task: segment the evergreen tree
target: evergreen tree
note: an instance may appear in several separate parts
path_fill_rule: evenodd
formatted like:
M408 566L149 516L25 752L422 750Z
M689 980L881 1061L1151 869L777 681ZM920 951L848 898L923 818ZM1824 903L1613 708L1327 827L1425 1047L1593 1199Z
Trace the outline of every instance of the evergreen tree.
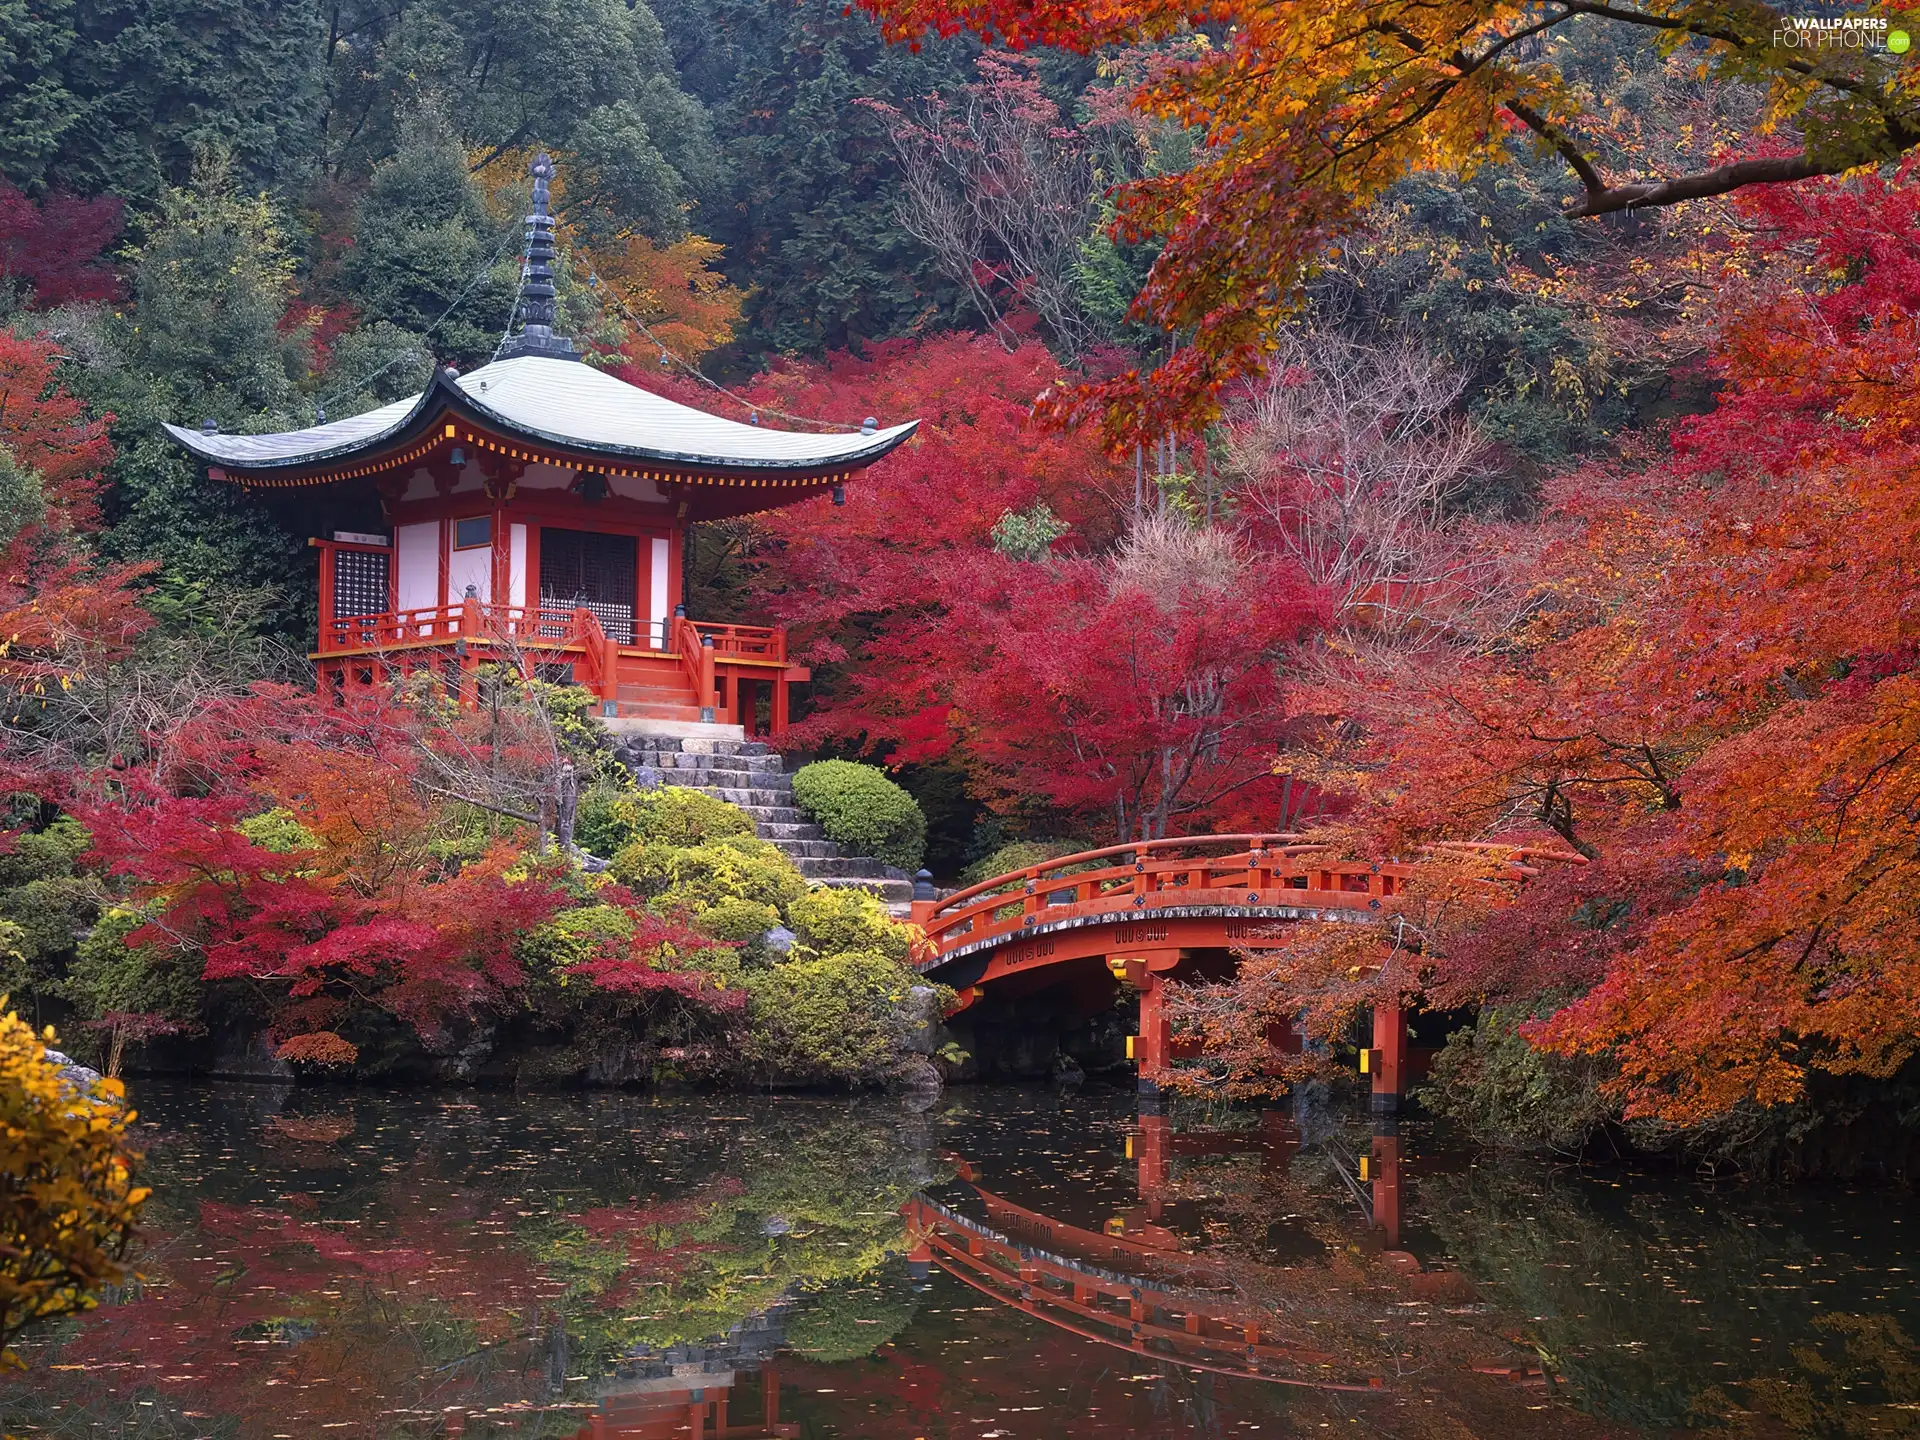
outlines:
M407 146L408 117L425 103L439 107L473 168L491 180L495 166L537 146L578 157L565 173L565 193L576 224L607 231L632 227L669 242L685 234L685 206L715 191L722 162L703 106L681 91L660 25L646 4L607 0L440 0L431 6L337 5L329 39L328 165L337 177L361 177ZM525 185L517 173L499 183Z
M36 187L44 179L47 165L78 118L79 101L67 87L66 64L75 38L72 0L0 0L0 173L22 187Z
M164 193L158 226L135 260L131 308L100 321L75 347L92 360L75 381L97 411L111 412L116 450L107 550L119 557L159 560L153 605L163 619L228 624L232 605L245 596L246 618L270 629L294 630L312 601L302 544L278 525L257 498L230 485L212 481L167 438L160 425L211 422L230 430L278 430L305 423L310 416L299 387L307 365L307 334L283 324L292 295L293 268L283 230L270 202L238 193L227 158L216 155L197 164L190 187Z
M369 321L383 321L422 338L440 359L463 366L482 363L491 355L510 315L517 283L516 250L520 227L490 215L461 145L442 116L430 107L410 116L401 133L399 151L379 167L358 209L352 243L340 266L345 296Z
M196 154L218 148L229 153L245 186L290 190L302 181L316 157L321 100L322 33L318 8L306 0L69 0L9 0L0 10L0 114L0 164L22 185L48 183L82 195L116 193L139 211L154 212L166 187L187 184Z
M699 211L700 228L727 247L723 263L732 282L754 288L746 310L746 347L808 353L953 325L961 313L961 297L938 273L928 252L897 222L898 168L884 118L859 102L876 98L898 104L969 79L974 48L968 41L925 41L919 52L885 44L872 19L824 0L772 6L753 0L657 0L686 87L709 105L733 165L727 201Z

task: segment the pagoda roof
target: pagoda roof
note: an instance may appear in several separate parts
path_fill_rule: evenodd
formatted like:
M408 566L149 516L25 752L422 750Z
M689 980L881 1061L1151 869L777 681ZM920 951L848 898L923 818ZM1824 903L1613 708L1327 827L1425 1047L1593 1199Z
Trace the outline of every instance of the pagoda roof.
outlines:
M349 418L285 433L245 436L166 425L167 432L188 451L234 478L275 485L315 484L404 463L451 429L440 429L447 418L462 420L508 442L523 442L532 457L579 465L604 460L694 472L784 474L818 481L871 464L901 444L917 429L918 420L868 433L814 434L739 423L664 398L575 360L521 354L460 375L440 369L423 393Z

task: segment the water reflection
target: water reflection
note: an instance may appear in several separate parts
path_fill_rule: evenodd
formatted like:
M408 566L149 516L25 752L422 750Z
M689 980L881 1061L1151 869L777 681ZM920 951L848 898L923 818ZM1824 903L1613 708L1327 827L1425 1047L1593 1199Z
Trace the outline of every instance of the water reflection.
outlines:
M1911 1341L1917 1294L1903 1208L1887 1193L1720 1191L1647 1175L1600 1176L1476 1163L1417 1122L1374 1121L1305 1096L1274 1111L1141 1113L1124 1092L961 1091L926 1116L880 1101L431 1096L154 1085L142 1087L157 1195L139 1281L92 1316L40 1337L24 1374L0 1380L0 1419L9 1433L102 1437L235 1436L872 1437L1014 1440L1036 1437L1294 1435L1335 1427L1379 1435L1639 1434L1920 1435L1920 1364Z

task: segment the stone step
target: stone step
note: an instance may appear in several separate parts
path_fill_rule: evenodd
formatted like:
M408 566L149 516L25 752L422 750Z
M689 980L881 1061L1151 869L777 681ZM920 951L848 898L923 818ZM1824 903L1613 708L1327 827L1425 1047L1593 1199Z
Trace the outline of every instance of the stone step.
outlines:
M775 842L783 839L804 840L824 840L824 835L819 826L811 823L786 823L775 822L755 825L759 838Z
M845 878L824 877L812 880L816 884L833 888L859 888L869 890L890 906L905 906L912 900L913 883L909 880Z
M741 790L754 789L776 793L790 801L791 785L781 773L734 769L681 768L655 765L651 769L666 783L696 788L733 789Z
M832 842L824 840L774 839L769 842L792 858L830 858L840 855L839 847Z
M782 800L791 800L790 792L702 785L698 787L703 792L746 810L752 815L761 810L781 807Z
M888 879L883 866L869 857L847 857L843 855L832 857L803 857L795 860L796 867L809 879L823 877Z
M802 824L809 823L804 812L790 805L755 805L741 806L757 825L786 824Z

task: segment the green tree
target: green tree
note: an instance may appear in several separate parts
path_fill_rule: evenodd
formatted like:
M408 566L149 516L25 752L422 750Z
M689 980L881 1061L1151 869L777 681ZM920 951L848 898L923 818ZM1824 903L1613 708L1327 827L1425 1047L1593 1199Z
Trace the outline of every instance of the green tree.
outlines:
M320 9L304 0L91 0L81 5L11 0L0 15L16 10L39 18L26 21L26 46L17 41L0 51L0 118L11 112L26 144L16 151L8 133L3 162L10 177L24 184L48 183L84 195L108 192L124 197L138 211L157 212L169 187L188 184L198 155L217 149L232 155L236 171L248 187L292 190L309 174L317 156L318 120L322 101Z
M949 326L962 316L962 301L925 248L898 224L899 168L884 117L860 103L872 98L898 104L971 78L972 42L927 40L917 52L885 45L872 19L826 0L769 7L758 0L656 0L685 87L707 104L733 164L724 202L702 208L699 228L727 246L723 264L735 284L754 287L746 312L748 349L808 353Z
M422 108L404 121L396 153L378 166L357 211L352 242L340 269L345 295L369 321L386 323L425 339L436 357L464 366L484 362L491 354L510 315L517 286L516 246L519 232L489 214L462 147L447 121L433 108Z
M424 104L436 105L449 119L452 135L473 168L490 177L496 164L538 144L577 157L563 178L568 216L587 230L637 228L656 238L677 239L685 231L685 206L713 192L722 162L702 105L681 91L660 25L648 5L614 0L442 0L430 6L335 4L326 45L329 96L326 120L329 170L341 179L363 176L406 147L409 117ZM524 176L510 175L502 183L523 187Z
M66 62L74 43L74 7L70 0L0 0L0 172L21 187L35 187L45 179L46 169L79 117L80 102L67 87Z
M224 625L235 597L246 597L247 618L267 629L295 630L312 602L305 549L251 494L208 479L161 431L162 422L192 424L206 420L231 430L272 430L305 423L307 409L299 384L306 372L308 347L305 329L282 327L293 293L294 269L281 219L271 201L239 192L227 157L217 152L202 157L189 187L165 192L159 225L135 256L131 307L99 321L77 347L86 359L73 384L98 410L112 412L116 456L106 549L118 557L158 560L154 609L164 619L187 617Z

